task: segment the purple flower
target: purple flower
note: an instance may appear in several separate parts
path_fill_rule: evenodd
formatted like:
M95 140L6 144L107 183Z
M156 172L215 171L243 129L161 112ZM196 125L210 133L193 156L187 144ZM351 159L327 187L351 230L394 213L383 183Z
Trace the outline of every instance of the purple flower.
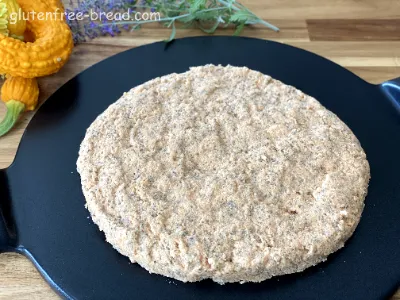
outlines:
M65 9L67 17L70 12L72 16L77 16L78 13L91 16L92 12L97 14L97 19L85 18L78 20L75 18L66 18L67 23L71 29L75 43L78 43L87 39L92 39L102 35L107 35L114 36L118 34L123 30L129 31L132 28L133 24L123 24L119 25L115 24L115 20L110 20L106 14L109 12L116 13L125 13L129 9L131 13L135 13L137 4L139 4L147 7L151 6L149 11L154 12L156 11L155 5L160 1L165 1L163 0L105 0L70 0L69 6Z
M114 8L115 4L116 5L114 0L108 0L108 2L107 6L110 10Z

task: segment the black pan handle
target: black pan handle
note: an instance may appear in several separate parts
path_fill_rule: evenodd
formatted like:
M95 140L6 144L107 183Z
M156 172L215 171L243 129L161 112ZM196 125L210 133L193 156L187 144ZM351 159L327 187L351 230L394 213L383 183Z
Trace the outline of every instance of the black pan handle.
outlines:
M3 252L11 251L15 249L16 239L15 229L12 216L10 191L8 181L7 174L5 169L0 170L0 253Z
M395 79L387 81L381 84L380 83L380 88L382 91L386 96L399 111L400 111L400 77Z

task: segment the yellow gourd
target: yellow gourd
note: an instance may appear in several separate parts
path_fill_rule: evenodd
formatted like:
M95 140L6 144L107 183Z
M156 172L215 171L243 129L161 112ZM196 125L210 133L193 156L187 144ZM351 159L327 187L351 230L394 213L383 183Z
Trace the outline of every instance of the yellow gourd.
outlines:
M0 34L7 36L9 35L8 24L8 12L6 4L0 2Z
M8 132L19 118L24 111L35 109L38 102L39 88L35 77L45 76L56 72L66 63L73 49L73 42L71 30L65 21L64 9L60 0L0 0L0 74L7 74L7 78L1 89L1 100L6 103L7 111L4 119L0 124L0 137ZM28 17L27 21L23 20Z
M23 40L24 36L23 37L26 27L26 22L23 16L22 11L18 3L14 0L0 0L0 10L1 12L0 17L3 29L2 33L11 37Z
M6 74L28 78L45 76L56 72L66 63L72 51L73 45L72 33L66 23L63 9L60 1L56 0L16 0L24 13L34 12L36 14L26 22L27 28L32 33L35 38L34 42L29 42L25 43L19 40L0 34L0 74ZM48 18L44 17L47 12ZM42 13L41 18L39 13Z
M39 91L38 84L36 78L8 77L5 81L1 89L1 100L6 103L7 111L6 116L0 124L0 136L6 134L14 125L24 111L34 110L36 108L38 101Z

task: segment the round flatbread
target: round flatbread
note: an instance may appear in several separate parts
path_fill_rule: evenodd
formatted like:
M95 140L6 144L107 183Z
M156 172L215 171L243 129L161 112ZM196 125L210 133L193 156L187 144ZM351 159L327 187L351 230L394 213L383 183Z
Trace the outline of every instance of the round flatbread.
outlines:
M206 65L192 68L183 74L172 74L152 80L130 90L98 117L89 128L81 145L77 164L87 205L93 220L116 250L149 271L184 281L197 281L209 278L219 283L234 282L258 282L274 276L301 271L326 259L329 254L341 248L354 231L361 217L370 176L369 166L364 152L351 130L333 113L329 111L313 98L268 76L244 67Z

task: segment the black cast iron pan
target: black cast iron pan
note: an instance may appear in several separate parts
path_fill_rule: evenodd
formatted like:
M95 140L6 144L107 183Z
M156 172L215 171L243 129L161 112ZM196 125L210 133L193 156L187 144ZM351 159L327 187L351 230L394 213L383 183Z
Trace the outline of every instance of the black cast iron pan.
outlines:
M317 55L278 43L255 39L231 37L197 37L177 40L167 45L162 42L136 48L114 56L86 70L59 89L39 110L29 125L22 139L15 161L7 170L0 170L0 204L2 219L0 223L0 247L2 251L17 251L29 257L46 279L62 297L74 299L282 299L288 298L311 299L381 299L389 297L400 286L400 193L400 79L376 85L369 84L343 68ZM198 283L183 283L149 273L119 254L104 240L104 236L92 222L86 209L76 168L79 145L92 121L125 91L152 78L174 72L185 72L189 67L208 63L243 66L268 74L313 96L335 113L352 129L366 151L370 164L372 177L362 219L354 235L342 249L329 257L328 261L297 274L283 276L259 283L217 285L209 280Z

